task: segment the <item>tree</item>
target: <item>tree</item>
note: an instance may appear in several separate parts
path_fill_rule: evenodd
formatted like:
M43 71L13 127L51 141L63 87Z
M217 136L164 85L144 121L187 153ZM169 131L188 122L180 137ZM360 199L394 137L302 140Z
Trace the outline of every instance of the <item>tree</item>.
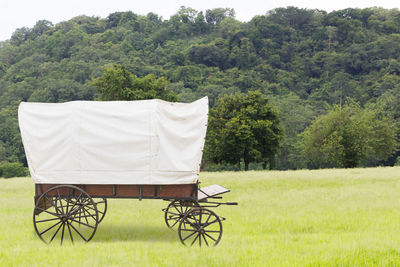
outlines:
M206 10L206 15L205 17L208 24L219 24L224 18L229 17L233 18L235 17L235 13L234 9L228 8L214 8L216 9Z
M30 33L30 37L33 39L34 39L40 36L53 27L53 25L50 21L44 20L39 20L32 29Z
M135 100L159 98L168 101L177 101L177 95L172 91L167 89L167 80L163 77L158 78L154 75L150 74L142 78L138 78L130 72L123 66L114 65L112 68L104 68L104 74L92 81L92 85L96 86L99 90L99 100L107 101L116 100Z
M270 168L274 166L273 162L278 150L282 134L279 118L277 113L269 102L267 98L258 91L251 91L247 94L238 93L229 95L225 95L217 100L215 107L211 109L209 123L206 145L206 158L218 163L225 162L239 165L237 166L240 171L240 163L243 159L246 172L250 162L262 162L265 169L268 163Z
M363 110L357 103L348 103L342 107L336 106L327 114L318 117L303 133L303 152L309 168L316 168L337 167L352 168L356 167L369 158L374 157L380 160L385 160L394 153L397 147L396 128L394 124L382 117L372 110Z
M200 64L204 64L208 66L217 66L223 69L226 64L227 58L226 56L221 49L214 45L199 45L195 46L192 46L189 51L188 56L190 60L196 63Z

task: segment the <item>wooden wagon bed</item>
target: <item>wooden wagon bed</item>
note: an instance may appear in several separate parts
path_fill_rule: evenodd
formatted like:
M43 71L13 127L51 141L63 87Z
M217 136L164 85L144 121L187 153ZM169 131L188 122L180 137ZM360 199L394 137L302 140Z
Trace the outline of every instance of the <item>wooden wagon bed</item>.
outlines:
M169 199L192 200L197 200L198 188L198 184L188 184L166 185L115 185L93 184L84 184L82 185L73 185L82 189L93 198L118 198L147 199ZM41 195L53 187L57 186L59 184L35 184L35 201ZM62 196L67 194L66 190L61 188L59 192ZM50 196L55 196L56 192L50 192Z

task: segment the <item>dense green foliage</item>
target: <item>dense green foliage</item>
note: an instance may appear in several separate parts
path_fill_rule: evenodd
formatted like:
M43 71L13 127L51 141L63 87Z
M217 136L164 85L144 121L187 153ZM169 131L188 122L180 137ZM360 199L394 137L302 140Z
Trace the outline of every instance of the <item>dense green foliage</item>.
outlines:
M247 171L250 162L262 162L265 170L268 163L273 168L274 159L279 147L281 136L280 122L277 113L268 102L268 99L258 91L251 91L245 95L241 93L237 93L232 95L226 95L218 99L216 105L210 111L209 123L205 153L207 158L217 162L237 164L239 171L242 159Z
M132 100L155 99L153 98L162 99L168 101L177 101L177 95L172 91L167 88L167 82L165 78L156 78L152 73L142 78L135 77L133 74L126 70L125 66L114 66L114 68L105 68L103 75L93 80L92 84L99 88L99 100L107 101L114 100Z
M8 178L15 177L23 177L27 175L28 175L28 171L26 167L24 167L22 163L18 162L11 162L13 163L7 162L0 162L0 177Z
M308 128L304 132L304 157L309 168L317 168L338 167L353 168L362 164L377 164L381 161L387 160L397 148L396 133L396 128L391 121L381 117L372 110L363 110L357 105L353 103L343 107L337 106L326 115L321 116Z
M289 7L272 10L245 23L234 19L235 12L231 9L213 9L203 12L183 7L167 21L152 13L142 16L129 12L115 12L104 18L81 16L54 25L48 21L38 21L34 27L17 29L9 40L0 43L0 157L4 160L26 162L18 130L16 108L20 101L60 102L79 99L90 100L101 98L92 81L101 76L115 64L126 66L126 70L133 74L133 81L144 80L167 85L178 96L180 101L187 102L208 94L212 107L218 97L227 94L258 90L269 98L278 110L284 133L280 153L276 160L276 169L300 168L302 155L301 133L310 125L314 118L327 113L333 105L342 105L349 96L362 107L383 113L398 125L400 114L400 11L377 8L349 9L330 12ZM398 152L386 160L361 161L361 165L395 164Z

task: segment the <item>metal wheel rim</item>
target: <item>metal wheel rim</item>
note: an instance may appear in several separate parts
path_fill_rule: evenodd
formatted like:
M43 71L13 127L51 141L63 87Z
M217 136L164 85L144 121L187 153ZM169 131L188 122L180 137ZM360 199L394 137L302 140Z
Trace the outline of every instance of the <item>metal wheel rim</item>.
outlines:
M100 222L104 219L107 209L107 199L105 198L92 198L93 201L96 206L98 214L98 222L100 225Z
M69 239L73 244L76 239L81 239L87 242L92 239L97 229L98 221L98 213L96 205L92 198L83 190L78 187L70 185L59 185L49 189L40 196L35 205L33 216L33 222L36 233L43 242L49 244L54 240L59 237L62 245L64 239ZM41 201L48 201L52 206L44 209L40 207ZM48 193L53 191L57 192L57 196L48 196ZM68 194L67 195L60 193L64 190L67 190ZM39 218L40 214L44 214L41 219Z
M192 246L197 244L201 247L203 243L207 246L216 246L220 242L222 235L223 231L221 219L212 211L208 209L202 208L197 208L189 211L183 218L180 222L178 229L178 232L180 240L185 246ZM212 225L211 229L205 229L210 227Z

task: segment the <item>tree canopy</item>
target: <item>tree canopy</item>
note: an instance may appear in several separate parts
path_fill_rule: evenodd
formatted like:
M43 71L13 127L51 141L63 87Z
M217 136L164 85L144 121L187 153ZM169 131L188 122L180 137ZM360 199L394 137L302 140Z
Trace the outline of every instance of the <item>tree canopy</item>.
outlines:
M248 170L249 162L262 162L265 168L269 162L271 168L272 166L279 147L282 133L280 127L280 122L277 113L269 103L267 98L258 91L251 91L246 94L238 93L224 96L218 99L216 105L210 112L209 124L207 136L206 152L207 158L214 160L216 162L226 162L238 165L240 171L240 161L244 160L245 170Z
M359 9L351 8L329 12L316 9L306 9L291 7L273 9L246 22L235 20L235 11L229 8L219 8L200 11L189 7L182 7L167 20L154 13L139 15L131 11L110 13L106 18L79 16L55 24L46 20L40 20L31 28L25 27L16 29L10 39L0 43L0 152L0 157L5 161L26 163L17 123L17 104L22 101L59 102L77 100L112 99L113 95L127 99L133 99L157 97L174 101L177 94L179 101L189 102L208 94L211 106L218 104L218 99L226 94L245 93L258 90L277 108L283 135L274 168L283 169L304 167L302 156L303 139L301 133L318 117L329 113L334 105L344 107L346 99L351 98L364 110L370 110L387 117L399 126L400 114L396 103L400 103L400 11L396 9L370 8ZM396 149L395 155L388 157L378 154L359 161L361 166L393 165L400 154ZM260 152L250 148L248 157L260 162ZM242 124L234 119L228 126L235 130ZM120 86L112 88L107 86L107 81L113 80ZM246 137L247 128L240 128L242 138Z
M149 74L142 78L137 77L131 73L123 66L115 66L112 68L105 68L103 75L93 80L91 84L95 86L99 89L99 100L107 101L112 100L135 100L152 99L157 98L172 102L177 101L177 95L172 91L167 88L167 81L164 77L156 78L154 74Z
M350 168L356 167L369 160L377 162L386 160L397 150L396 129L394 124L386 118L381 116L373 110L361 109L357 104L351 103L342 107L336 106L327 114L319 117L303 132L304 140L304 155L308 167L313 168L339 167Z

